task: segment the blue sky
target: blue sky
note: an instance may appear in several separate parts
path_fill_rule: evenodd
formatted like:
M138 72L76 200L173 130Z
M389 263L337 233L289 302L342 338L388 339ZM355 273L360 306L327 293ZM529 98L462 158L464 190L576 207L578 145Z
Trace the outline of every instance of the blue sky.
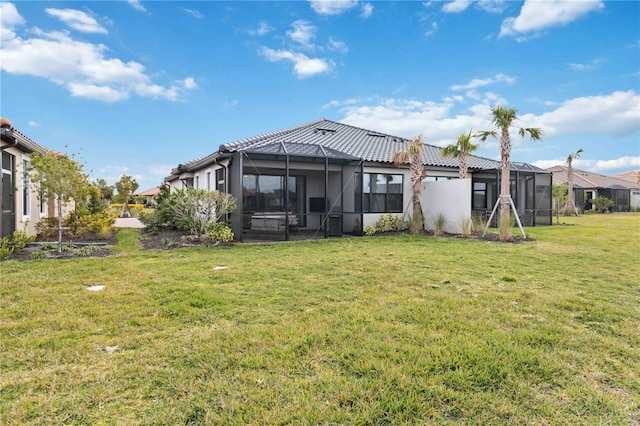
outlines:
M519 126L543 128L544 140L535 144L515 137L512 159L546 167L564 163L567 156L582 147L584 151L573 167L609 175L640 169L640 2L636 1L453 1L360 1L218 2L127 1L1 2L0 114L37 142L57 151L79 153L92 178L105 178L111 183L124 173L135 176L143 190L159 184L175 165L216 151L220 144L324 118L409 138L422 133L424 142L440 146L453 142L463 131L489 129L489 106L498 104L519 108ZM500 154L498 141L486 141L476 154L497 160Z

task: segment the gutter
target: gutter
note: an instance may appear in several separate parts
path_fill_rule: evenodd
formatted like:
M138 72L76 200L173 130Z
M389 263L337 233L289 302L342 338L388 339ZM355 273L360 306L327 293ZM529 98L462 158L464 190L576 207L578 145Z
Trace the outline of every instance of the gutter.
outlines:
M0 139L8 143L7 145L0 147L0 152L10 148L18 146L18 141L14 131L11 124L10 120L4 118L0 118Z

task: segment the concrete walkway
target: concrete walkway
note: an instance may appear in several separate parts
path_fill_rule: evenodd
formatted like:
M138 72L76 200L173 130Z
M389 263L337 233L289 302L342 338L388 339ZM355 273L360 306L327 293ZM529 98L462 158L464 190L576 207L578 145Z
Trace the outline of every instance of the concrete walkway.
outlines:
M129 228L143 228L146 226L137 218L117 218L114 227Z

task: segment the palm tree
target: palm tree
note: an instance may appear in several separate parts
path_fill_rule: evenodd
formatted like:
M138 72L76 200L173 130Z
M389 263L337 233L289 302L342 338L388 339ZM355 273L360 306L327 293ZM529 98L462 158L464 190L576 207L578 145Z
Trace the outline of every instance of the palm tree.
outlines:
M492 124L500 131L501 157L500 216L500 221L511 221L510 212L510 173L511 165L510 156L512 145L510 137L509 130L513 125L513 122L518 119L517 115L517 109L513 108L505 108L499 105L496 107L491 107ZM527 133L533 141L542 140L542 130L539 128L519 128L518 134L524 138ZM477 134L483 143L490 136L497 137L497 130L490 131L482 131ZM510 227L501 227L501 233L500 237L502 241L508 240L511 236Z
M423 160L423 145L421 140L422 134L411 140L407 150L396 151L393 155L393 163L397 166L403 165L408 163L410 164L412 191L413 215L412 220L411 233L416 234L420 232L424 229L424 221L420 199L422 181L427 175Z
M472 138L476 136L472 134L472 130L467 134L463 133L458 138L457 142L441 148L441 154L446 157L459 158L459 179L466 179L468 166L467 165L467 156L469 155L478 149L479 145L471 142Z
M567 173L568 175L568 195L567 202L565 206L565 214L569 211L570 203L577 215L577 210L575 204L573 192L573 170L572 163L575 159L579 157L583 150L581 147L576 153L568 155L566 162L568 169Z

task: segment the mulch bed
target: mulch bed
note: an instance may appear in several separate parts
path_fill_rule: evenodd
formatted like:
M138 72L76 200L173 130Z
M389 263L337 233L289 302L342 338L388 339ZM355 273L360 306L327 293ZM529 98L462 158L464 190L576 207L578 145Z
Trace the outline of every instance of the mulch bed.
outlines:
M141 229L140 246L143 250L167 250L185 247L210 247L213 245L198 241L193 239L183 231L170 228L166 228L153 232L149 231L145 228ZM216 243L215 246L230 246L236 243Z
M109 256L115 253L111 248L117 244L116 231L106 238L98 238L93 235L74 236L63 232L62 239L62 251L58 253L58 240L57 235L45 238L38 236L34 242L29 244L23 249L13 253L5 260L14 260L21 261L39 259L66 259L84 257L104 257Z

